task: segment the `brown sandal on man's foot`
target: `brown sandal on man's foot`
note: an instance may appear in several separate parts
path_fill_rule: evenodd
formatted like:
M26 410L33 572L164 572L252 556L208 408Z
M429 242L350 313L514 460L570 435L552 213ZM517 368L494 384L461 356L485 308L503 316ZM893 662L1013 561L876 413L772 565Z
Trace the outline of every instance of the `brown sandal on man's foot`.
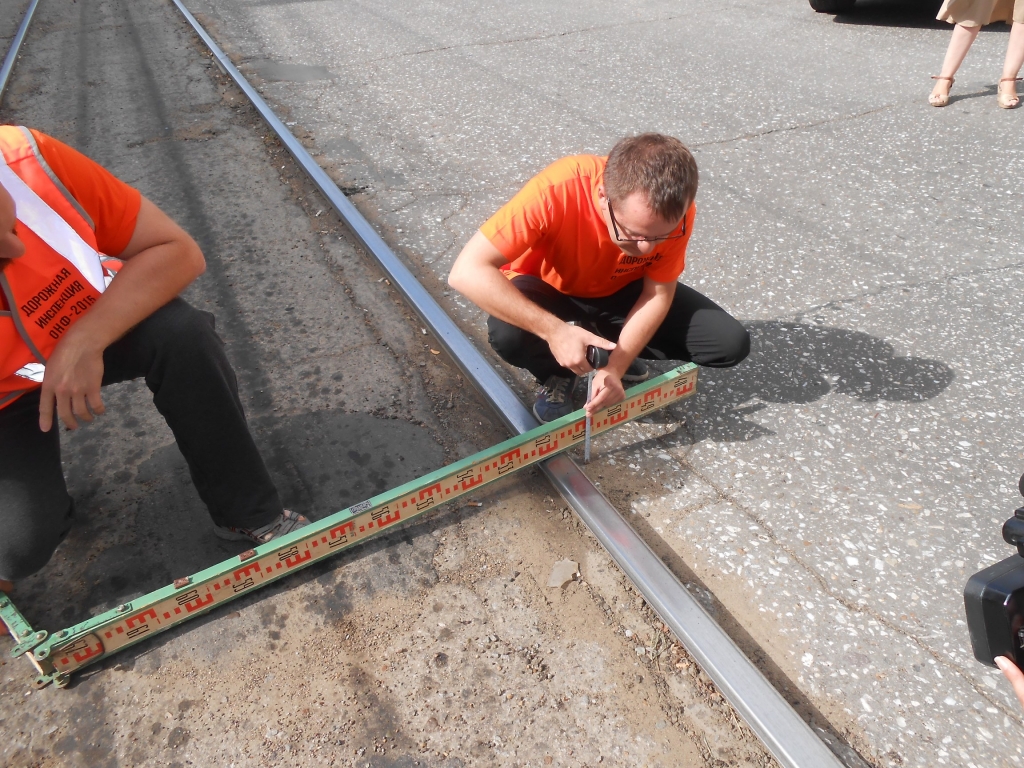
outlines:
M929 97L929 103L934 107L943 107L949 104L949 94L948 90L946 94L938 94L933 92ZM950 89L955 82L954 77L932 76L931 79L936 80L948 80Z
M1012 109L1018 106L1020 102L1020 98L1015 94L1011 96L1002 92L1001 87L1001 83L1008 82L1014 83L1020 81L1024 78L1017 77L1015 78L1004 78L1000 79L997 89L997 102L1000 108L1005 109Z

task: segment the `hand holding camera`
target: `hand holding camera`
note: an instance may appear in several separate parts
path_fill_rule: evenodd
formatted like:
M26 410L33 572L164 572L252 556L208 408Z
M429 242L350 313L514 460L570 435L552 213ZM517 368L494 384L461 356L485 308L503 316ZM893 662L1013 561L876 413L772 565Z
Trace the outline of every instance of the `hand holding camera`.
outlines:
M1018 666L1005 656L997 656L994 660L996 664L1010 683L1020 703L1024 708L1024 674Z

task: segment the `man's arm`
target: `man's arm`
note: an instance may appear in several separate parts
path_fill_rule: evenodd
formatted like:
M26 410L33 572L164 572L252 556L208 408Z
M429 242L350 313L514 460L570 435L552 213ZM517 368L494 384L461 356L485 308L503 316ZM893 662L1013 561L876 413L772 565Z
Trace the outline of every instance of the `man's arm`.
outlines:
M620 401L626 396L620 379L629 366L650 340L664 321L671 307L676 288L676 282L662 283L644 277L643 290L630 312L620 334L617 346L611 353L608 366L594 374L593 397L586 409L589 414Z
M593 369L586 361L587 345L614 351L616 344L586 330L566 323L527 298L502 274L500 268L508 260L479 230L469 241L456 259L448 278L448 284L489 314L505 322L532 333L546 341L558 363L578 374L583 374Z
M123 252L116 257L126 261L115 278L88 312L67 331L55 348L47 363L41 391L39 428L46 433L52 427L55 404L59 418L70 429L76 429L79 421L91 422L94 415L105 412L100 392L103 371L103 351L147 317L173 299L205 270L205 261L198 246L189 235L155 205L143 197L132 237Z

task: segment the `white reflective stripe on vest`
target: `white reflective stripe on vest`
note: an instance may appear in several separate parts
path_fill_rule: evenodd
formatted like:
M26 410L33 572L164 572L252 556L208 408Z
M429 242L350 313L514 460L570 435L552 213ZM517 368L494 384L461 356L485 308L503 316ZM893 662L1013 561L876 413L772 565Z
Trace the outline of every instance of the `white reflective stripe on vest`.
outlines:
M15 202L17 219L51 247L74 265L98 292L104 292L105 284L99 254L56 212L5 163L0 154L0 183L11 195Z

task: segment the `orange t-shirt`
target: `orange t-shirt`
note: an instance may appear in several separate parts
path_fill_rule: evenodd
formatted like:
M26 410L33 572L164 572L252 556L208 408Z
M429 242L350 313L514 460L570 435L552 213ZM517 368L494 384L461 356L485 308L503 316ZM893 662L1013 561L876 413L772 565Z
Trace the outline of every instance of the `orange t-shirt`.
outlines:
M601 183L607 158L590 155L578 155L560 159L535 176L505 205L479 229L510 262L501 268L509 278L519 275L536 275L563 294L585 298L595 298L611 295L635 280L646 277L658 282L674 282L685 268L686 249L695 216L695 206L691 205L685 217L685 237L660 242L652 254L633 256L622 252L608 231L598 209L598 188Z
M96 236L99 251L105 255L117 256L126 248L134 232L141 203L141 195L137 190L120 180L100 165L63 143L38 131L30 129L43 158L52 171L91 218Z

